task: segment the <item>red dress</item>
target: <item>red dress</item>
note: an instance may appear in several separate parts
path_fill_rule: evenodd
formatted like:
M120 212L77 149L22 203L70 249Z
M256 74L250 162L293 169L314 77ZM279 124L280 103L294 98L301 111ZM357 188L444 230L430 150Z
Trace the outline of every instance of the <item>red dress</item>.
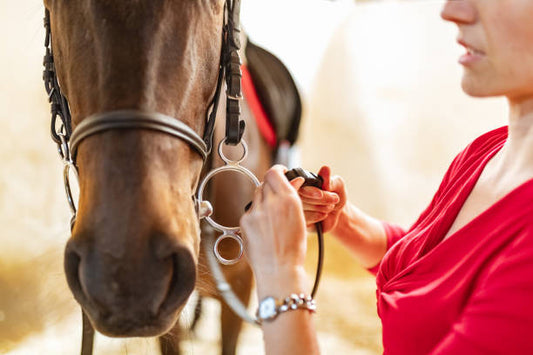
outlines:
M461 229L442 241L488 161L506 143L507 127L502 127L479 137L457 156L450 167L430 205L407 232L398 227L385 224L390 248L377 268L377 309L382 322L384 353L412 355L419 354L533 354L533 180L529 180L512 191Z

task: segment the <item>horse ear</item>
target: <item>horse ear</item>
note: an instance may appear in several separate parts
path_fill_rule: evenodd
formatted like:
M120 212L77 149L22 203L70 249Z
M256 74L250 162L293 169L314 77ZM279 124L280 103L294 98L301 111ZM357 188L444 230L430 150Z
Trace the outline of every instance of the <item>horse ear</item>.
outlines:
M271 123L275 130L279 142L286 140L292 145L296 141L298 136L302 112L301 96L296 84L290 72L280 59L265 49L260 47L247 39L245 51L248 69L259 98Z

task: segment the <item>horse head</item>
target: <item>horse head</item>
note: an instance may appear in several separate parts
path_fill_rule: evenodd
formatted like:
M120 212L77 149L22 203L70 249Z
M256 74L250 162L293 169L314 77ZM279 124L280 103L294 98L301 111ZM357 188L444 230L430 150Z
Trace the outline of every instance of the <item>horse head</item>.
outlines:
M65 267L68 283L76 299L99 331L109 336L152 336L164 333L174 325L180 311L195 285L200 242L198 221L192 196L196 189L202 167L202 157L186 142L164 133L147 129L121 129L102 132L83 139L77 152L77 165L79 170L80 198L76 220L65 253ZM58 79L64 94L68 99L74 128L91 115L109 111L130 110L161 113L183 122L201 136L205 127L206 112L216 90L220 58L225 7L224 0L198 0L192 1L158 0L143 1L77 0L72 1L44 0L50 14L53 50Z

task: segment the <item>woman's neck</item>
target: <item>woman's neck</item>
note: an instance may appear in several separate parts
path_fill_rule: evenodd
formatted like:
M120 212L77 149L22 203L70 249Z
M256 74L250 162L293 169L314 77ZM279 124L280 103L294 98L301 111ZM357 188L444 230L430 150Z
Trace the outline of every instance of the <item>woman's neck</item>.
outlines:
M497 167L499 176L512 175L520 175L533 173L533 98L529 98L524 100L514 100L508 99L509 105L509 129L508 138L504 148L502 149Z

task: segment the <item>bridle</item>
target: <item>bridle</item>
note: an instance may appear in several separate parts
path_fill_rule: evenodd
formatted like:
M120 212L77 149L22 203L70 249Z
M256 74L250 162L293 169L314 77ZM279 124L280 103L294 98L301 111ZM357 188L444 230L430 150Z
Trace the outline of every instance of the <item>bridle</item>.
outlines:
M207 109L204 131L202 137L186 124L177 119L160 113L131 110L123 110L100 113L87 117L74 129L67 99L61 91L56 72L51 42L52 38L49 10L45 10L44 24L46 31L43 79L51 106L51 136L57 147L59 155L64 164L64 182L67 199L72 215L70 226L72 231L76 220L77 209L71 189L70 176L72 172L77 177L76 155L79 145L86 138L109 130L130 129L146 129L162 132L183 140L202 157L204 164L212 151L215 121L221 95L224 78L226 85L226 122L225 137L218 146L218 154L226 164L208 172L199 185L198 192L193 198L199 219L205 219L212 228L223 233L215 241L212 233L206 233L211 236L205 239L206 255L218 290L230 308L244 320L253 324L260 324L255 317L249 315L246 308L234 293L223 274L219 264L229 265L238 262L244 252L239 227L229 227L218 224L210 217L213 211L210 203L202 198L208 181L218 174L225 171L234 171L246 175L257 187L260 182L251 171L240 165L247 155L247 146L242 138L246 122L240 118L240 102L242 98L241 85L241 60L238 52L241 47L240 38L240 0L225 0L221 52L218 77L214 96ZM85 312L83 314L82 355L92 355L94 330ZM225 259L218 251L218 244L227 237L238 242L240 246L239 256L234 259ZM239 145L243 146L243 156L237 160L228 159L223 153L223 145ZM313 294L317 287L321 264L320 262Z
M240 0L225 0L224 11L224 21L222 35L222 46L217 83L215 93L207 111L204 132L201 136L180 120L159 113L130 110L115 111L100 113L83 119L73 132L72 125L72 120L67 99L62 93L57 77L52 47L52 36L49 10L45 10L44 24L46 31L43 80L51 105L51 133L53 141L57 144L60 157L65 165L65 183L68 200L72 213L71 228L74 224L76 213L76 207L70 190L69 171L72 170L77 173L76 162L76 155L78 146L85 138L106 131L120 129L151 129L172 135L188 143L202 158L204 162L212 150L212 145L215 122L224 78L226 82L226 136L224 143L230 145L236 145L241 143L245 127L245 121L240 118L241 82L242 73L240 68L241 62L238 51L241 47L240 38Z

